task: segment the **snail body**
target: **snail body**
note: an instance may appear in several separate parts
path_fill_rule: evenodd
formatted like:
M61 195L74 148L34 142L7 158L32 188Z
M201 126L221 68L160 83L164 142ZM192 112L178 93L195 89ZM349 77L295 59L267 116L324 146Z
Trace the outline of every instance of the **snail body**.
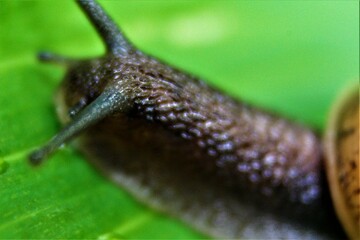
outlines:
M131 192L136 198L161 211L168 212L204 232L215 237L240 238L297 238L322 239L344 237L332 207L322 166L321 143L314 133L305 127L248 105L230 97L193 76L168 65L139 51L127 40L100 6L93 1L78 0L79 5L87 15L104 41L107 48L107 54L100 58L81 60L68 59L50 54L43 54L39 57L45 61L58 62L67 66L68 71L56 97L57 110L64 129L42 148L34 152L30 157L31 163L38 164L61 145L79 135L76 144L92 163L111 179Z

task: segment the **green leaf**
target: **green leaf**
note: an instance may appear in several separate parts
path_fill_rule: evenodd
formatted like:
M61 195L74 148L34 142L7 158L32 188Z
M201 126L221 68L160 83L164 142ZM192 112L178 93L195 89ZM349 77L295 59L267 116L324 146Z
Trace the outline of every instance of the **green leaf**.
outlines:
M64 73L64 69L37 63L35 56L39 50L47 50L75 57L87 57L101 55L104 49L94 30L73 1L21 1L1 0L0 5L0 238L190 238L204 238L204 236L193 230L180 221L154 211L139 203L125 192L106 180L94 169L70 146L60 150L45 164L37 168L30 167L26 159L29 152L44 143L60 129L52 102L52 96ZM233 95L278 112L319 129L323 129L328 110L338 91L349 82L359 79L359 24L358 1L201 1L194 2L173 1L100 1L131 40L143 50L202 77Z

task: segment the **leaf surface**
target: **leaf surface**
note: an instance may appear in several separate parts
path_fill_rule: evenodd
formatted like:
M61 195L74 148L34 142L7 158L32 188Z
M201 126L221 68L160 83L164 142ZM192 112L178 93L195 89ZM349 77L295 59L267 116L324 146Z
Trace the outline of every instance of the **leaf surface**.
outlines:
M168 216L154 211L139 203L128 194L105 179L94 169L89 166L85 159L70 146L60 150L45 164L37 168L30 167L26 159L30 151L44 143L60 129L52 102L52 96L66 70L38 63L34 55L40 50L47 50L74 57L87 57L101 55L104 49L98 37L75 3L68 1L19 1L1 0L0 5L0 238L164 238L193 239L206 237L179 221ZM319 129L323 129L328 110L339 89L348 83L359 78L359 17L357 1L288 1L199 1L195 2L173 1L100 1L127 35L140 48L151 54L202 77L235 97L240 97L253 103L278 112Z

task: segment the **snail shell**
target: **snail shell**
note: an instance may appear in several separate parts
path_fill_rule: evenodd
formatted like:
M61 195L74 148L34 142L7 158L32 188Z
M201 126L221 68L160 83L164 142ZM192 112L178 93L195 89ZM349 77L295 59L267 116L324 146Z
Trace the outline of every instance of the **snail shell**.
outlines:
M98 169L115 182L128 190L138 199L157 209L182 219L194 227L214 237L227 238L317 239L342 238L343 234L332 207L321 162L322 157L320 141L310 129L239 101L206 84L195 77L168 65L139 51L125 38L116 25L97 3L87 0L78 0L79 5L87 15L104 41L107 49L107 55L98 58L81 60L70 59L46 53L40 56L41 60L56 62L66 66L68 71L57 95L57 110L60 119L65 126L50 142L30 156L32 164L38 164L64 143L79 135L77 146Z
M359 152L359 87L358 84L347 90L342 95L335 106L331 114L326 133L324 143L325 143L326 165L327 174L333 200L335 205L336 211L348 235L352 239L360 239L360 204L359 167L360 163Z

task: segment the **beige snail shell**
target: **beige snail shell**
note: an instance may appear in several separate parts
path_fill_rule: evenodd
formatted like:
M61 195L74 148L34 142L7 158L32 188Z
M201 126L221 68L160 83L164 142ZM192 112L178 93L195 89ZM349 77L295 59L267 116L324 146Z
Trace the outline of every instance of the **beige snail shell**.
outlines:
M57 107L60 118L66 126L45 145L30 155L31 164L39 164L63 144L79 136L78 148L107 177L126 189L138 199L152 207L181 219L200 231L214 237L223 238L260 239L337 239L345 237L334 213L323 172L321 143L314 132L303 126L235 99L192 75L169 65L140 51L126 38L100 5L91 0L77 0L78 4L92 23L105 44L107 51L104 56L90 59L78 60L47 53L40 54L40 60L66 65L68 70L57 96ZM346 101L343 109L335 114L334 124L330 124L329 136L326 141L330 163L334 159L344 160L351 153L353 144L348 145L347 139L338 137L338 129L355 124L359 109L356 104L357 115L352 116L353 104ZM351 203L357 205L354 212L358 219L358 201L353 200L352 192L359 190L357 170L359 163L350 161L355 167L351 174L340 178L341 184L347 186L343 195L336 189L334 195L351 196ZM346 222L340 216L351 238L356 238L356 224ZM329 165L330 171L336 172L330 174L336 183L339 178L336 166ZM344 167L346 175L350 164L340 161L339 167ZM343 212L342 208L338 206L338 212ZM353 181L349 186L347 180Z
M359 167L360 163L359 154L359 87L357 83L356 87L349 89L343 93L331 112L324 140L326 162L325 160L327 175L332 197L335 206L336 212L347 234L350 239L360 239L360 198L359 175Z

